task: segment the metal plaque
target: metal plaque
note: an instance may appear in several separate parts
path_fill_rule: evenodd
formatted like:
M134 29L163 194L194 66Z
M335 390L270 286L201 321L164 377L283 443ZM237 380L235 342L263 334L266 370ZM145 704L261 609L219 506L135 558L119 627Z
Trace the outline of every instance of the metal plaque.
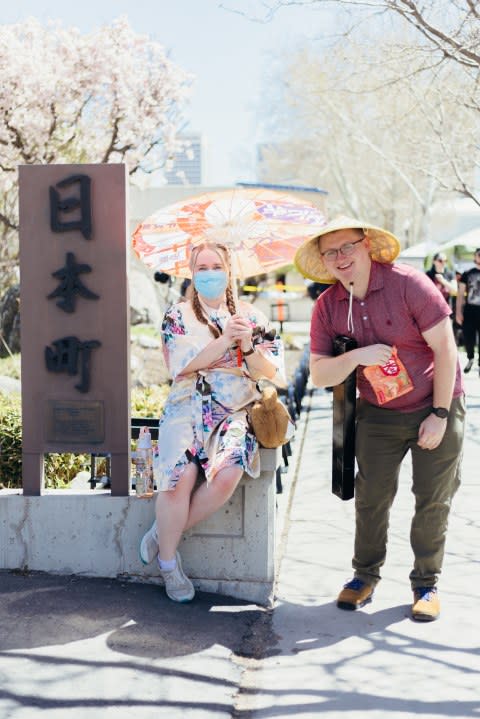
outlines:
M71 444L75 443L84 444L89 443L96 444L104 442L105 437L104 420L104 401L68 401L48 400L46 411L46 442Z

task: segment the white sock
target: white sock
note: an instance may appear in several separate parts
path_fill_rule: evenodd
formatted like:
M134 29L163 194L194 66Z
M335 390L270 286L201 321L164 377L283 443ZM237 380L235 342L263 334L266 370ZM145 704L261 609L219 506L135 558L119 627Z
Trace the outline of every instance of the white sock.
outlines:
M171 560L162 560L158 555L158 563L160 570L165 571L172 571L176 568L177 562L175 557Z

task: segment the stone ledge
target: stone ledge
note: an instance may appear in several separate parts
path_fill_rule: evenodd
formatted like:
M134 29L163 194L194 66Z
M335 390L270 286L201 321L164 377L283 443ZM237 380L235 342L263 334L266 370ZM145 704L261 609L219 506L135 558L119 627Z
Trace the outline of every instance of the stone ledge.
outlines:
M154 498L140 499L133 494L127 497L113 497L108 490L91 490L83 493L61 490L50 490L40 496L25 496L17 490L1 490L0 495L0 569L26 569L61 574L76 574L95 577L129 577L134 581L160 582L156 563L142 569L138 549L141 538L154 519ZM275 471L281 460L281 450L261 450L261 476L256 480L243 477L230 501L211 517L183 536L180 546L184 567L197 587L206 591L220 591L236 597L264 604L271 603L275 574Z

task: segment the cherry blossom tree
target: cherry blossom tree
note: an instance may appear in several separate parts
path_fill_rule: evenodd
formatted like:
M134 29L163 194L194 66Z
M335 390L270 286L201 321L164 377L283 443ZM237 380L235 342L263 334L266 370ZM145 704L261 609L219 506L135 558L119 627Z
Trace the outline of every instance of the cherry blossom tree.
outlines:
M17 191L17 169L19 164L126 162L132 180L163 167L181 146L177 134L184 124L182 113L189 96L192 78L168 59L165 49L161 45L133 31L125 18L121 18L86 35L54 22L45 27L33 18L21 24L0 26L0 65L2 81L0 87L0 287L5 288L15 277L18 252L16 232L18 228Z

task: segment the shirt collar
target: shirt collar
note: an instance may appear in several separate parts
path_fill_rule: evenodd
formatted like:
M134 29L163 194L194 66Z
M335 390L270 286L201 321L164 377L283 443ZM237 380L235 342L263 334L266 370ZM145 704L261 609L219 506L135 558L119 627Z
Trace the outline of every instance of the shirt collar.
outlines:
M230 314L227 306L225 302L222 302L218 308L214 308L210 306L203 302L199 296L199 301L201 306L208 317L214 321L220 318L224 318L226 316Z

